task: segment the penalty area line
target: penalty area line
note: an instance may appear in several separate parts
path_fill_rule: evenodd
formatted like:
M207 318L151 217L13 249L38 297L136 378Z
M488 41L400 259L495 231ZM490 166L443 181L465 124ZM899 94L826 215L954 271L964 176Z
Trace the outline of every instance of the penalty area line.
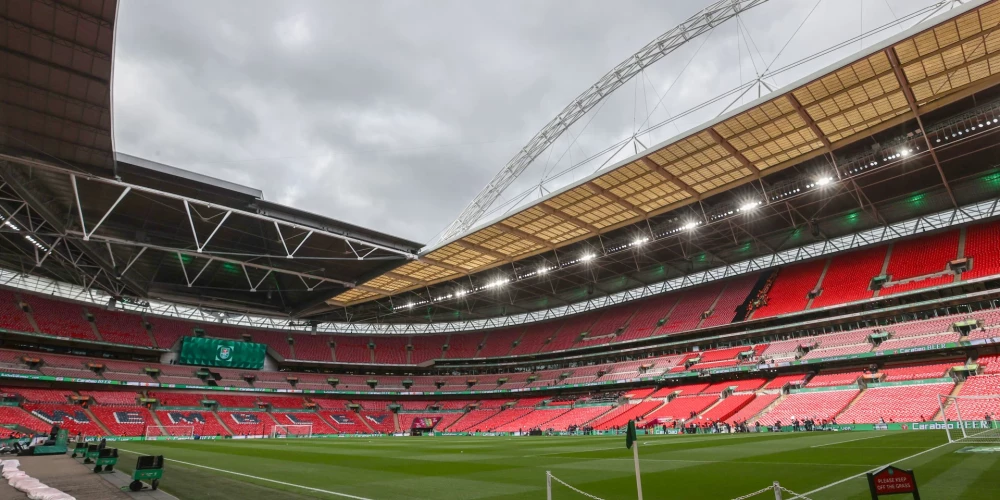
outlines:
M865 437L847 440L834 442L811 446L810 448L816 448L835 445L840 444L854 442L864 440L879 438L888 436L890 434L883 434L885 435L871 436Z
M275 480L267 478L216 468L169 458L165 458L164 460L190 466L214 471L253 479L302 489L326 494L341 497L349 498L357 500L373 500L368 498L327 490ZM132 454L141 455L141 453L121 448L117 449Z

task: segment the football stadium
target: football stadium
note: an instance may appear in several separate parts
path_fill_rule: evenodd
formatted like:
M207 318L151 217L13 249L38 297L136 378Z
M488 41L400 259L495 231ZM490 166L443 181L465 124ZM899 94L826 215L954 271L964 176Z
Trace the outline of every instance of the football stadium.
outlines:
M606 102L624 93L629 106L642 101L649 73L661 59L681 70L715 31L727 28L754 62L753 20L780 1L720 0L628 56L577 97L525 144L435 241L415 242L266 199L260 189L116 151L112 122L112 75L120 6L118 0L1 0L0 10L0 499L236 498L467 499L737 499L1000 498L1000 146L1000 4L997 0L912 2L809 56L755 67L755 77L701 104L666 93L649 96L689 110L653 124L648 103L623 140L586 159L597 167L558 185L530 184L524 196L502 197L526 171L574 140ZM776 47L791 50L817 34L804 21ZM682 115L699 117L685 130L670 121ZM806 20L824 0L804 2Z

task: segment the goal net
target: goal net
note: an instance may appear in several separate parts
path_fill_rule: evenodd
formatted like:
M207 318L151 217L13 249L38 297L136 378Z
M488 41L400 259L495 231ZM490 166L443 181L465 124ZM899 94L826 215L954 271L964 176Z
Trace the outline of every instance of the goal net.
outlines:
M151 425L146 427L145 435L145 439L152 439L166 437L174 439L193 439L194 435L194 426L188 425L182 425L160 426Z
M995 395L957 396L943 395L939 396L940 408L949 442L1000 443L1000 427L995 420L1000 412L1000 394Z
M278 424L273 427L271 433L271 438L288 438L292 437L299 438L307 438L312 437L312 430L313 426L310 424Z

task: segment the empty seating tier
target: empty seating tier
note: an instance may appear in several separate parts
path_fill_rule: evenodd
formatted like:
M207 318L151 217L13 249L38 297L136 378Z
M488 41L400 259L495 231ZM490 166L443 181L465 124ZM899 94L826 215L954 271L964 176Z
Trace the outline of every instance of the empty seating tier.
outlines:
M240 412L218 411L218 415L225 426L232 430L235 435L262 436L269 435L275 423L270 414L263 412Z
M811 388L818 387L843 386L848 385L856 385L858 379L862 376L863 372L856 370L851 370L847 371L835 371L827 373L823 373L816 375L809 380L807 386Z
M960 358L949 361L928 364L928 363L899 364L895 365L886 365L882 371L885 375L885 381L899 381L938 378L947 376L950 369L956 366L965 364L965 360Z
M986 414L990 414L994 420L1000 412L1000 375L981 375L968 378L959 390L958 395L966 397L966 399L960 399L957 404L952 404L946 407L946 417L950 420L957 420L960 414L962 420L984 419Z
M778 394L760 394L746 404L727 419L728 422L741 422L746 421L751 425L756 424L755 420L750 420L766 409L777 400L781 396Z
M191 426L195 435L204 436L225 436L231 434L219 421L214 414L209 411L191 410L179 410L157 410L156 415L160 422L171 435L185 435L180 429L171 429L170 426Z
M703 284L638 301L583 313L572 317L494 331L408 336L381 335L369 336L294 333L207 322L188 321L122 311L106 311L102 305L82 305L45 296L0 291L0 327L20 331L33 331L32 317L41 333L92 341L101 340L140 347L173 348L179 339L201 329L207 336L240 340L246 337L265 344L280 359L294 358L312 361L367 364L421 364L434 359L497 358L513 354L530 355L691 331L730 323L758 279L758 275L750 274ZM788 265L780 268L763 304L752 313L755 320L805 310L811 291L820 292L812 301L811 308L825 307L871 298L870 279L881 272L887 246L850 251L835 257ZM893 243L886 272L892 277L879 295L888 295L955 281L955 276L946 266L958 256L959 230L952 230ZM963 280L1000 274L1000 253L996 244L1000 223L992 222L967 227L964 254L973 261ZM765 358L782 360L794 357L795 347L783 343L763 353ZM30 307L29 315L20 310L19 299ZM999 316L990 325L1000 323ZM986 338L984 332L974 338Z
M665 405L648 416L649 419L662 418L667 418L675 420L686 420L700 413L719 400L718 395L705 395L699 396L677 397Z
M1000 248L997 244L1000 239L1000 221L971 226L967 228L966 233L964 257L972 259L972 268L963 274L963 279L971 279L1000 274Z
M887 270L887 274L895 281L941 272L945 270L948 263L957 257L959 238L959 231L948 231L944 232L896 242L893 246L892 252Z
M141 316L122 312L113 312L90 307L89 312L94 318L94 324L105 341L122 344L142 346L153 346L149 335L144 326Z
M667 318L666 322L656 331L657 335L677 333L692 330L700 323L705 313L711 309L725 286L723 282L715 282L704 286L694 288L682 294L679 301Z
M310 412L291 412L287 413L273 412L271 415L278 424L283 425L312 425L311 433L315 435L318 434L333 434L337 432L317 414Z
M0 290L0 328L16 331L25 332L33 332L34 330L28 320L27 316L20 308L19 302L14 294L4 290Z
M551 429L557 431L565 431L574 426L581 427L611 410L611 406L585 406L575 408L553 419L546 422L543 427L545 429Z
M520 339L524 330L522 326L509 329L495 330L488 333L486 337L484 347L477 353L476 358L500 357L505 356L510 352L513 347L514 343Z
M631 340L650 337L658 327L658 322L666 317L678 302L680 294L669 294L667 295L654 297L641 302L637 311L632 318L625 330L618 338L619 341Z
M98 340L93 331L91 324L85 318L83 309L80 305L54 300L47 299L36 296L25 296L26 300L30 305L34 319L40 330L44 333L58 336L88 340Z
M448 348L445 354L445 359L469 359L474 358L479 350L479 346L483 344L487 337L487 333L470 333L466 334L454 334L450 336L448 343Z
M91 407L91 412L113 435L134 437L145 435L147 426L157 426L149 410L140 406L133 405L131 406L101 406Z
M870 286L872 279L880 274L885 260L887 246L878 247L863 249L839 255L832 258L821 284L821 293L813 301L811 309L842 304L872 297L873 292Z
M779 422L783 425L790 425L794 418L801 420L810 418L816 421L830 420L846 408L849 403L858 395L859 390L833 390L835 391L812 392L801 392L789 394L769 411L757 419L763 424L770 425Z
M303 360L333 362L332 351L329 345L330 338L326 336L313 335L293 334L292 337L294 341L295 355L296 359Z
M606 430L623 427L630 420L643 417L662 405L662 401L648 401L636 404L627 404L621 405L608 412L597 419L591 424L594 429L599 430Z
M939 396L949 394L954 387L953 383L932 384L869 388L846 410L836 418L840 424L891 422L915 422L929 420L939 411Z
M410 364L420 364L435 359L442 359L444 355L442 350L449 337L445 335L433 335L431 336L415 336L411 338L411 344L414 348L410 353Z
M755 394L741 394L739 395L732 395L722 400L717 404L703 413L702 417L711 421L726 421L756 398Z
M808 294L815 289L827 261L822 259L791 265L780 270L774 282L767 295L767 303L753 312L753 319L760 319L804 310L809 300Z
M324 411L318 412L321 416L337 433L348 434L353 434L370 433L371 429L361 421L360 416L356 413L344 410L338 411Z
M706 328L716 326L725 325L731 323L737 314L737 308L743 304L746 300L758 278L758 274L751 274L746 276L735 278L727 282L725 288L718 298L712 310L712 314L703 320L700 325L700 328Z

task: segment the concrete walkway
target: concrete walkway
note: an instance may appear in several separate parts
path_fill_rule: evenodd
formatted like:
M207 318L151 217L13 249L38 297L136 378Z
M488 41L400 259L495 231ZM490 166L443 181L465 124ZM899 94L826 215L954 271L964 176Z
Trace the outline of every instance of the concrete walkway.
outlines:
M93 473L93 465L84 465L81 460L71 458L67 455L42 456L8 457L20 461L20 469L45 484L58 489L80 500L126 500L131 499L154 500L177 500L176 498L162 491L153 491L147 488L139 492L128 491L127 486L131 481L131 476L116 470L112 473ZM0 486L0 500L25 500L27 496L3 482Z

